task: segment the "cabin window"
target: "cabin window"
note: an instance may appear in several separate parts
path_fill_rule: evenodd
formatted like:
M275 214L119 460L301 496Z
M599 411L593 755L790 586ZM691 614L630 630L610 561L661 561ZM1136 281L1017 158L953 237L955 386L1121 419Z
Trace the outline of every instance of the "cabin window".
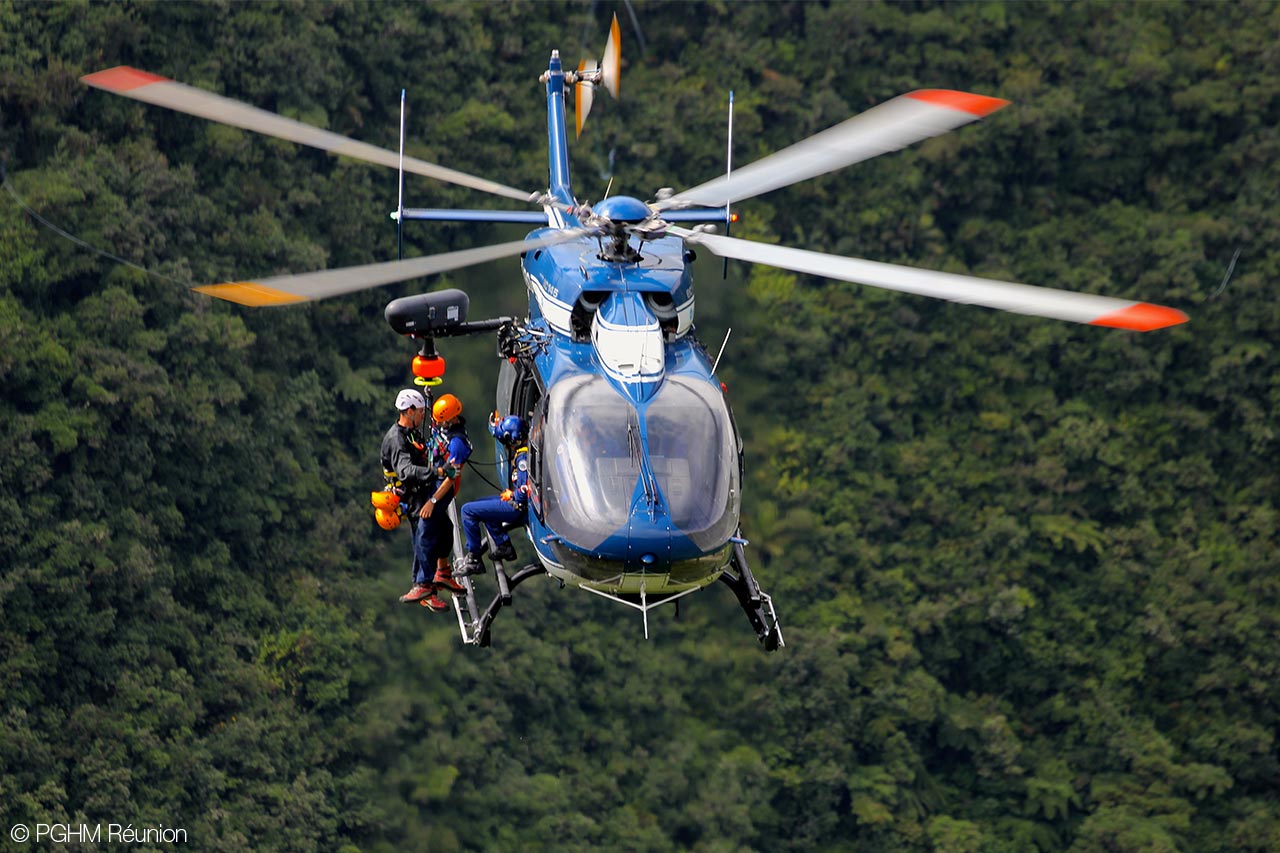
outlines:
M673 523L703 549L719 546L736 532L740 510L740 468L735 432L727 405L719 388L699 379L674 375L669 377L646 411L646 436L650 463Z
M564 379L553 385L548 393L543 425L540 467L543 509L548 527L580 548L592 549L627 524L639 474L639 425L636 413L602 377L585 375Z

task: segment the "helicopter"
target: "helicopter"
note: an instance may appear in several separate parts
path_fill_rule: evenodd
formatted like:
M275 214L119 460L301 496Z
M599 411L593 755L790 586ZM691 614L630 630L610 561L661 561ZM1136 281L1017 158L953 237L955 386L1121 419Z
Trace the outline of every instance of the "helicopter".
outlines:
M393 299L384 312L393 330L419 342L412 370L419 385L437 385L445 369L434 340L465 334L495 333L500 361L495 400L499 412L520 414L528 424L530 505L525 528L537 560L511 571L495 561L498 592L483 610L470 577L453 601L463 642L488 647L494 618L524 580L543 575L640 611L648 637L648 613L719 581L730 587L765 650L785 646L776 608L750 571L740 524L745 450L714 360L695 332L692 266L698 251L813 275L1010 312L1135 331L1149 331L1187 322L1187 314L1165 306L844 257L728 236L732 205L959 128L1008 105L997 97L930 88L900 95L774 154L685 191L657 190L650 201L614 194L593 205L577 199L570 180L566 92L573 89L579 135L598 86L618 97L621 59L619 26L615 15L602 59L567 69L554 49L539 79L545 85L549 185L530 192L403 155L403 111L400 153L372 146L126 65L86 75L82 82L108 92L400 170L401 196L393 216L399 230L409 220L525 223L534 227L525 239L417 258L197 287L204 294L252 307L292 305L516 256L529 303L526 317L468 321L469 297L455 288ZM439 210L404 208L404 173L430 177L523 204L514 210ZM498 446L499 475L506 479L506 453ZM462 553L455 523L455 555Z

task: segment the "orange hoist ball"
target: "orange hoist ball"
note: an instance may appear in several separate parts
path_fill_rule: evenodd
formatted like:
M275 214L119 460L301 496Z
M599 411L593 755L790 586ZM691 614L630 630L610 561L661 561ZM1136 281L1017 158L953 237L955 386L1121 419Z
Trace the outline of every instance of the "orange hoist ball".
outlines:
M445 372L446 363L444 357L436 356L432 358L419 355L414 357L412 364L413 376L424 379L434 379L442 377Z

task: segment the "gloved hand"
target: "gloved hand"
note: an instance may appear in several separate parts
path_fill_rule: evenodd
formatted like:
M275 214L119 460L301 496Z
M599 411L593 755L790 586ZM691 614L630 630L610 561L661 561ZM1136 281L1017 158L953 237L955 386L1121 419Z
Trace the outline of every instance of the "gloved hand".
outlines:
M502 492L500 496L502 501L506 502L510 502L514 500L514 494L511 489L507 489Z

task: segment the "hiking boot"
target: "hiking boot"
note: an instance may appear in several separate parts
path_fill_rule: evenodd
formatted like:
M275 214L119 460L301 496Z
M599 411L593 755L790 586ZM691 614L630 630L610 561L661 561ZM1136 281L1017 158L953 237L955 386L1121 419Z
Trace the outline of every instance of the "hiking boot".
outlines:
M448 605L437 594L433 593L428 597L423 598L419 602L420 605L429 609L434 612L439 612L447 609Z
M468 552L457 563L453 568L453 578L465 577L471 575L483 574L485 570L480 554Z
M429 596L435 591L433 585L419 584L414 584L408 592L399 598L400 603L410 603L421 600Z
M446 589L452 592L465 592L465 588L454 579L452 572L448 567L442 569L438 569L434 577L434 583L436 587Z
M497 544L491 556L494 561L507 562L516 560L518 556L514 546L509 538L501 543Z

